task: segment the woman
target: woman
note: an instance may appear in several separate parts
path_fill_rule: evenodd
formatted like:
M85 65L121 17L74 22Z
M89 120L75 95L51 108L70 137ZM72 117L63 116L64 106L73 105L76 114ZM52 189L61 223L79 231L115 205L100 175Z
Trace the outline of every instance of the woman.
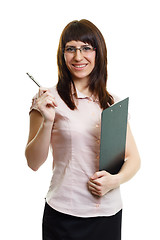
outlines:
M53 153L53 174L49 190L47 195L43 219L43 240L64 239L70 240L89 239L100 239L117 240L121 239L121 229L122 203L120 193L120 185L133 177L140 167L140 159L135 142L128 123L126 144L125 161L119 173L113 175L105 171L99 171L100 131L101 111L116 102L114 97L110 95L106 89L107 77L107 52L105 42L101 33L96 26L86 19L69 23L65 28L62 33L59 44L57 57L58 67L58 81L57 86L50 89L40 88L38 94L34 97L30 114L30 128L29 137L25 152L28 164L30 168L36 171L47 159L49 148L51 146Z

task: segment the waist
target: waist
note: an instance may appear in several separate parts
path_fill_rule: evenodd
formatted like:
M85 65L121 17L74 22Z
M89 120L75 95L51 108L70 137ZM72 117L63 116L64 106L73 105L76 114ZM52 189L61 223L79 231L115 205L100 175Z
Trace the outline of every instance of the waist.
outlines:
M112 190L106 194L102 197L98 197L91 194L87 187L87 183L89 179L87 174L84 173L80 175L74 175L70 173L66 169L67 174L65 174L57 179L55 175L53 175L48 193L46 199L50 206L54 208L54 209L63 213L75 216L84 217L106 216L110 216L115 214L122 209L122 203L120 191L120 188Z

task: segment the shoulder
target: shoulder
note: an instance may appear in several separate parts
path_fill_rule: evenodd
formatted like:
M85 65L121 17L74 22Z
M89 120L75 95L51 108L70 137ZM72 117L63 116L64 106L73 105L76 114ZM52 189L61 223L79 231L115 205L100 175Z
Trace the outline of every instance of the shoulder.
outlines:
M57 89L57 85L54 86L48 89L55 99L56 102L58 106L58 108L56 108L56 109L60 108L58 109L66 109L64 110L68 109L68 107L59 94Z
M114 100L115 104L116 103L122 100L120 97L115 94L112 94L112 96Z
M58 103L62 101L62 100L57 90L57 85L54 86L50 88L48 88L49 91L53 96L57 102Z
M51 86L48 90L54 95L57 95L58 93L56 85L52 87Z
M116 103L122 100L119 96L115 94L110 92L109 94L111 95L114 101L114 103Z
M115 94L110 93L114 100L114 103L117 103L124 99L124 98L121 97ZM131 119L130 108L128 111L128 120L130 120Z

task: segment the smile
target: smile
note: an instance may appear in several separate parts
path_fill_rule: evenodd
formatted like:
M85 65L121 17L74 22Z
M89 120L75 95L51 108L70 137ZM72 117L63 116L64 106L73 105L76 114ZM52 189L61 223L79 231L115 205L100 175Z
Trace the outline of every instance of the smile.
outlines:
M87 64L75 65L77 64L72 64L74 68L76 68L81 69L87 66Z

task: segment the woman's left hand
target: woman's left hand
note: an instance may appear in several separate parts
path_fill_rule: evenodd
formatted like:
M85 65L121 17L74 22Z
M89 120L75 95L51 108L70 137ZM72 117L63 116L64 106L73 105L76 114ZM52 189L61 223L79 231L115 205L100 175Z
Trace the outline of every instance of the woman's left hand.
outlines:
M90 179L88 182L88 188L89 190L92 194L100 197L104 195L111 190L116 188L119 187L118 174L114 175L111 174L103 170L103 171L96 172Z

